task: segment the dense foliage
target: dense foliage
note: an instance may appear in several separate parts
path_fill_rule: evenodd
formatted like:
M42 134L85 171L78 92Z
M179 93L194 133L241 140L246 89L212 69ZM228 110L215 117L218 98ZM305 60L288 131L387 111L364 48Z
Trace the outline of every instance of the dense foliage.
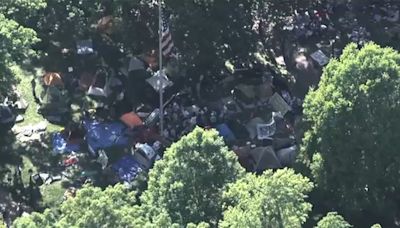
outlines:
M75 227L132 227L132 225L143 227L168 227L172 225L170 219L165 213L161 213L154 217L151 222L144 216L144 212L139 206L135 205L136 201L135 192L129 192L121 185L117 185L113 187L109 187L104 190L96 187L86 186L77 193L76 197L66 200L61 206L59 211L52 211L48 209L42 214L37 213L17 219L12 226L17 227Z
M240 166L233 152L229 151L215 130L209 131L196 128L193 132L182 138L165 152L163 159L156 163L154 167L149 174L148 189L144 194L142 198L144 205L167 211L173 220L181 224L194 223L205 221L216 224L220 218L222 213L222 194L227 184L232 183L243 174L244 170Z
M224 193L225 207L224 218L219 227L300 227L306 220L311 209L312 205L305 201L307 195L311 190L313 186L306 177L294 173L294 171L289 169L283 169L276 172L266 171L260 176L249 174L244 178L229 186L229 190Z
M10 88L10 84L13 80L10 68L12 64L16 61L20 63L29 56L32 56L33 52L31 49L32 45L38 42L39 40L36 33L33 29L26 27L24 23L28 20L30 15L34 14L39 9L45 6L45 2L41 0L36 0L32 1L28 0L19 0L17 1L7 0L2 2L0 9L0 91L5 91Z
M374 217L392 218L399 211L397 191L400 187L398 182L399 176L399 133L400 120L397 114L400 110L400 54L390 48L383 48L371 43L359 50L352 44L347 47L340 59L331 61L325 69L318 88L307 95L304 104L305 117L312 127L306 133L304 139L304 162L309 165L319 189L323 190L325 195L329 195L332 201L331 206L339 204L342 209L353 218L357 215L364 217L366 213Z
M339 215L335 212L328 212L327 215L320 220L317 225L316 228L350 228L352 227L349 223L345 221L343 217Z

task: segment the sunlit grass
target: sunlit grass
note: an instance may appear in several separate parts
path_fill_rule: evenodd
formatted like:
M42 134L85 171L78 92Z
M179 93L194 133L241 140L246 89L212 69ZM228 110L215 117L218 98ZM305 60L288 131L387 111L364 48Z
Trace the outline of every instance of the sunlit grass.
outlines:
M33 90L31 82L34 78L39 76L43 74L43 70L35 68L35 72L31 73L26 71L22 69L18 65L11 68L19 82L17 86L18 91L21 92L22 97L26 100L29 105L23 116L24 116L24 121L18 124L18 126L34 125L43 121L47 122L42 115L38 114L37 109L38 109L38 105L35 101L33 94ZM48 124L47 132L53 132L61 130L61 128L63 127L49 123Z

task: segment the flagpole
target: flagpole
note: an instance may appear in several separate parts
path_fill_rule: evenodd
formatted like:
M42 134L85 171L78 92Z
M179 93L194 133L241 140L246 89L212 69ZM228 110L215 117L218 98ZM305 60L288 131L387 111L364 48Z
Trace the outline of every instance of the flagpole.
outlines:
M160 0L158 1L159 21L159 101L160 105L159 109L160 113L159 112L160 126L160 134L162 137L163 133L164 116L163 105L163 87L161 78L162 76L162 30L162 4L161 6L162 0Z

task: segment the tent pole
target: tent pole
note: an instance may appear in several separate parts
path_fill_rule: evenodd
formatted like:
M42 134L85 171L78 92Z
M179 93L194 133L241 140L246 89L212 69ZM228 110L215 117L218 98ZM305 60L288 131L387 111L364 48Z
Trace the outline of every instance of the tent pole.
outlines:
M164 116L163 105L163 87L161 78L162 76L162 4L162 0L159 0L158 4L159 18L159 83L159 100L160 106L159 108L160 112L159 116L160 122L160 134L162 137L163 133Z

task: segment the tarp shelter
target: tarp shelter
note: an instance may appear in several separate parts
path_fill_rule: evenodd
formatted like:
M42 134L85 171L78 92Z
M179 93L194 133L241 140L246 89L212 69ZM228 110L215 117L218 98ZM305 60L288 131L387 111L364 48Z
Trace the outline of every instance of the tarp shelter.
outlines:
M280 161L282 165L288 166L294 163L297 155L297 146L295 145L293 146L276 151L276 154Z
M258 94L257 92L258 97L262 99L264 98L268 98L272 96L273 95L273 91L272 84L268 82L266 82L262 83L262 84L258 86Z
M76 46L77 50L77 54L80 55L85 55L90 54L94 52L93 45L93 41L90 39L86 40L83 40L77 41L77 45Z
M240 84L235 87L242 92L247 98L251 99L255 98L256 94L255 86L252 85Z
M130 113L126 113L121 116L120 119L123 123L131 128L138 127L136 126L141 126L143 125L143 121L141 119L137 114L133 112L128 112Z
M53 115L62 114L68 111L68 96L66 96L67 91L64 90L58 87L52 86L50 86L46 88L45 89L41 95L41 105L40 109L43 114Z
M88 147L91 153L94 154L100 149L104 149L112 147L128 147L130 142L130 130L123 124L118 122L114 122L102 123L92 120L85 120L83 123L84 127L87 131L86 136Z
M256 138L257 136L257 125L260 124L265 124L265 122L262 118L258 117L256 117L252 119L246 124L246 128L249 133L249 137L252 139Z
M281 168L282 166L272 147L268 146L270 147L258 147L252 150L251 151L250 153L255 163L254 171L259 172L261 172L267 169L274 169Z
M154 90L158 91L161 89L159 88L164 89L167 87L172 85L173 84L163 72L160 78L159 74L160 76L160 72L158 70L157 73L153 76L145 80L154 88Z
M277 150L289 147L295 144L295 138L293 137L282 138L278 137L274 137L273 140L272 144L274 149Z
M247 157L251 155L250 153L251 149L251 146L249 145L245 145L247 146L238 147L235 149L233 149L233 150L238 157Z
M324 66L324 65L328 64L329 60L329 58L320 50L319 50L315 52L310 55L312 59L316 61L320 66Z
M249 137L249 133L244 125L236 118L227 121L227 124L237 139L248 139Z
M224 139L224 140L228 142L236 140L236 138L234 134L231 130L227 124L220 124L215 127L216 129L219 133Z
M76 152L80 151L80 145L78 144L69 143L65 136L60 132L53 134L52 144L53 148L53 152L58 153L67 153Z
M143 170L139 163L134 159L132 155L126 155L112 165L112 169L116 172L119 177L120 180L129 183L133 181L137 176Z
M134 71L137 70L145 70L145 65L143 61L137 57L132 57L129 62L128 72Z
M55 72L49 72L43 75L43 81L44 85L49 86L59 86L64 87L64 84L62 78L60 74Z
M287 103L278 93L274 93L273 96L270 97L269 102L275 111L276 111L280 112L283 116L289 111L291 111L291 108Z

